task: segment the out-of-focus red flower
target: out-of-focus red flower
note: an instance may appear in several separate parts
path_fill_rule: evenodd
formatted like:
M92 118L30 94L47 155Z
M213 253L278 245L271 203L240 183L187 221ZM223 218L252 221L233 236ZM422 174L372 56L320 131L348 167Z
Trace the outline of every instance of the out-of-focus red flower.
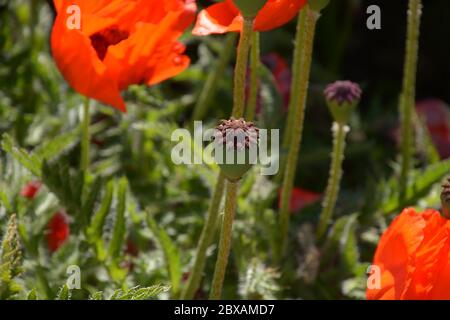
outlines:
M138 256L139 252L138 248L134 242L131 239L127 241L126 245L125 254L135 257Z
M446 158L450 157L450 108L446 103L438 99L426 99L418 102L416 105L416 109L418 114L425 122L429 131L434 144L442 158Z
M62 210L60 210L52 217L48 224L47 237L47 242L49 250L53 253L58 250L63 243L68 239L70 233L70 229L67 214Z
M34 199L42 184L42 182L38 181L33 181L28 183L21 189L20 195L31 200Z
M380 286L366 289L367 299L450 299L450 221L442 217L437 210L426 210L422 212L416 212L413 208L408 208L395 218L380 240L374 257L373 266L378 267L380 271Z
M214 4L203 10L198 14L197 21L194 29L193 34L202 36L212 34L221 34L229 32L241 31L243 24L243 18L239 11L234 4L232 0L226 0L221 2ZM306 4L307 0L269 0L257 15L254 24L254 30L259 31L266 31L280 27L288 22L297 15L300 9Z
M261 61L267 66L274 76L276 87L283 99L284 105L284 110L287 111L289 103L290 97L290 91L292 76L291 71L286 60L277 53L270 53L262 56Z
M191 62L184 52L186 46L176 41L195 18L196 5L194 0L53 0L58 13L53 28L51 39L52 53L58 67L64 77L75 90L84 95L110 105L122 111L127 110L120 93L132 84L142 84L153 85L176 75L183 71ZM81 28L77 30L72 23L77 12L69 10L72 5L77 5L80 10Z
M299 188L293 188L291 196L290 205L289 209L291 213L294 213L299 211L303 209L303 208L316 202L321 199L321 194ZM282 189L280 189L279 192L279 206L281 206L281 199Z

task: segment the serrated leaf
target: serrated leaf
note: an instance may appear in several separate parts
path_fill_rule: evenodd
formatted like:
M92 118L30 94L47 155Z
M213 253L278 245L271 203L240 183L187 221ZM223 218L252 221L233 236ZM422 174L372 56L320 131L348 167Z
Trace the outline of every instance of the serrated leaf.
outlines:
M411 180L412 181L407 188L405 200L401 201L398 194L395 190L398 190L397 185L398 183L396 178L392 178L389 184L391 190L380 206L380 211L385 214L388 214L399 211L408 206L416 204L419 200L427 195L433 185L441 181L446 175L450 173L450 159L439 162L429 166L423 171L415 170L412 175Z
M128 182L126 178L121 178L118 184L117 199L117 204L116 215L114 223L114 227L112 237L109 246L109 256L112 260L116 260L119 256L123 247L125 241L126 225L125 216L127 197L128 186Z
M103 300L103 292L101 291L97 292L96 292L90 296L89 300Z
M91 220L90 226L88 227L87 234L88 237L91 242L95 242L101 238L103 229L105 222L107 216L111 207L113 197L114 185L114 181L109 181L106 185L105 192L103 196L101 204L99 209L94 215Z
M83 200L83 205L81 210L79 219L80 221L80 225L83 226L87 225L90 217L92 216L95 206L95 204L97 200L103 185L103 182L101 178L97 178L94 182L90 188L85 200Z
M3 134L1 145L2 149L10 154L23 166L27 169L33 174L37 177L41 177L41 170L42 162L38 157L28 153L26 150L15 145L12 139L8 134Z
M28 294L27 296L27 300L38 300L38 298L37 294L36 289L33 288Z
M66 284L64 284L59 290L57 294L56 300L70 300L71 293L70 290Z
M344 271L350 273L354 273L359 262L359 252L357 246L356 235L355 231L357 220L357 214L352 214L352 215L340 217L334 224L326 240L321 257L321 265L323 266L330 265L337 256L339 257L340 264Z
M80 134L80 128L78 127L71 131L58 135L54 138L47 141L39 147L32 153L40 159L45 159L49 160L56 157L66 150L72 147L76 143L78 142Z
M0 299L5 299L18 292L22 288L14 282L14 278L20 274L22 270L21 265L21 254L16 216L14 213L9 219L7 229L0 248Z
M148 214L148 224L150 228L156 237L163 251L165 260L167 266L170 279L171 280L172 296L175 297L178 295L182 276L181 263L180 252L174 243L170 238L165 230L158 227L156 221Z
M160 294L169 290L171 287L158 285L148 287L144 288L140 288L139 286L131 288L127 290L123 290L121 289L114 291L109 300L146 300L155 297Z

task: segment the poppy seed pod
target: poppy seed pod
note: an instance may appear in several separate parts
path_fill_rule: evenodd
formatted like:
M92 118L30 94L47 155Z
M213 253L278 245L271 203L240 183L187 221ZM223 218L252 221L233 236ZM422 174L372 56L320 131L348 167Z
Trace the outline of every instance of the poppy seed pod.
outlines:
M237 181L250 169L252 165L256 163L258 146L259 130L252 122L247 122L243 119L236 119L232 118L228 120L222 120L216 128L214 133L215 155L216 161L229 181Z
M360 100L362 92L359 85L350 81L337 81L327 86L324 92L327 104L333 117L335 121L341 124L346 124L349 119L351 114L358 104Z
M238 9L239 9L241 13L244 17L255 18L258 13L264 6L266 4L267 0L233 0L233 2Z
M446 183L442 186L443 188L441 195L442 209L442 214L444 218L449 219L450 219L450 178L448 178Z

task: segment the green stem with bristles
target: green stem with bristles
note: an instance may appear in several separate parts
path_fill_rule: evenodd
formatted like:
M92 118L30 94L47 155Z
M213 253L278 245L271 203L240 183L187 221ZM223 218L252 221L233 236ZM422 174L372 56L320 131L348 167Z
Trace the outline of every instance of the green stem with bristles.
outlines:
M413 137L413 109L415 105L415 93L417 66L419 43L420 21L422 7L421 0L409 0L408 20L406 46L402 92L400 98L401 137L401 159L400 184L400 198L402 201L405 197L409 178L409 172L412 167L413 156L414 152Z
M221 299L223 283L231 247L232 233L233 222L235 214L236 208L238 187L238 183L227 181L227 190L225 204L225 210L222 225L217 259L213 279L211 290L209 298L213 300Z
M80 167L83 172L87 172L89 165L89 161L90 135L89 131L90 121L90 109L89 111L90 100L89 98L85 98L83 109L82 131L81 140L81 156Z
M304 119L304 112L306 104L309 84L309 79L312 60L312 56L316 23L320 16L320 13L307 8L305 25L304 45L301 56L298 58L301 64L300 69L302 72L298 80L298 87L294 90L298 91L297 105L292 107L297 108L294 119L292 123L290 144L283 181L281 196L281 202L279 220L279 246L276 252L274 252L276 261L279 263L286 248L288 236L290 220L289 204L293 188L302 136Z
M336 205L337 197L339 193L340 183L342 175L342 163L344 158L345 146L345 141L346 135L350 128L346 124L334 122L332 129L334 139L333 140L333 145L332 158L329 179L322 206L322 211L320 216L317 234L318 241L322 239L326 231Z
M259 88L259 79L260 57L260 37L259 32L254 32L250 56L250 75L249 94L246 113L246 117L245 117L247 121L252 121L254 120L257 103Z

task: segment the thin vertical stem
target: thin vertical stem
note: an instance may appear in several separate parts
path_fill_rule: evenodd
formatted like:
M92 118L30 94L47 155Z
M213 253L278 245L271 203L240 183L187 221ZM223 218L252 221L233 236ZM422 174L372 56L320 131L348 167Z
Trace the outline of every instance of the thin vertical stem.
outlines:
M227 190L225 204L225 210L221 229L221 233L217 258L210 296L210 299L216 300L221 298L222 292L222 288L229 256L231 246L233 222L235 214L237 199L238 183L227 181Z
M225 178L222 172L219 175L208 213L207 220L204 226L197 250L193 270L182 296L185 300L193 298L201 280L206 258L206 250L211 243L214 235L215 226L219 212L219 207L223 194L225 183ZM243 116L245 105L245 85L248 60L253 30L253 20L245 17L243 28L241 34L237 51L237 59L234 74L234 103L232 117L239 118ZM225 259L223 249L219 247L218 257ZM229 251L229 247L225 262L221 261L220 266L224 263L226 268ZM224 273L220 282L220 291L222 286ZM219 279L215 279L216 286L219 286ZM222 230L221 237L225 237ZM233 201L236 202L236 194ZM218 272L217 276L221 275L219 270ZM235 192L237 195L237 185ZM231 205L228 200L228 206ZM228 236L232 237L230 232ZM234 207L237 205L234 202Z
M287 148L290 144L290 140L292 136L292 128L295 117L296 110L298 109L299 103L299 95L300 79L302 75L302 58L304 55L304 41L306 33L307 13L307 8L303 8L300 12L298 17L296 33L295 44L293 56L292 73L292 78L290 92L290 96L287 120L287 126L285 129L283 139L283 148Z
M417 67L419 44L420 20L422 9L421 0L409 0L408 21L404 70L402 92L400 98L401 135L401 161L400 184L400 198L404 199L406 195L406 191L408 183L409 170L412 168L412 158L414 153L413 138L413 110L415 102L415 91Z
M251 43L253 31L253 18L244 18L243 27L241 34L237 51L237 57L235 69L234 74L233 104L233 109L232 116L236 118L240 118L244 116L245 102L245 90L247 67L249 58L249 54Z
M342 176L342 163L344 158L345 146L345 141L346 135L350 128L345 124L335 122L332 127L333 137L333 146L331 166L328 183L324 199L322 205L323 208L320 217L317 234L317 238L320 240L324 235L336 205L337 197L339 193L340 183Z
M249 93L246 114L246 121L253 121L257 105L258 96L259 88L259 77L260 55L260 37L259 32L254 32L253 37L250 56L250 76Z
M218 253L213 280L212 286L210 294L210 299L220 299L222 291L224 277L230 251L232 234L232 227L237 204L238 182L227 181L227 191L225 203L225 213L222 225ZM232 117L237 118L243 117L245 109L245 89L247 69L249 54L253 31L253 18L245 17L237 51L237 57L234 75L234 82L233 99L234 103Z
M85 98L83 109L82 131L81 142L81 158L80 165L82 171L87 172L89 165L89 159L90 135L89 131L90 121L90 112L89 108L90 100L89 98Z
M226 37L226 39L224 43L215 66L209 74L204 85L193 111L192 122L198 120L202 120L211 104L211 102L215 95L219 81L220 77L222 77L225 69L230 60L235 46L236 38L236 33L229 33Z
M182 299L193 299L198 288L202 277L206 259L206 251L211 244L215 233L219 209L225 186L225 178L222 172L220 173L212 196L205 224L200 237L193 267L186 286L182 294Z
M290 221L289 205L294 183L295 176L302 135L304 118L304 112L306 104L309 84L309 78L312 60L312 56L316 23L320 16L319 13L308 8L306 14L306 18L304 42L304 48L300 57L302 74L298 82L298 87L294 90L298 90L298 98L296 108L295 116L291 130L292 136L290 140L290 145L282 187L280 214L280 237L278 252L274 252L277 262L281 259L285 249L287 241Z

